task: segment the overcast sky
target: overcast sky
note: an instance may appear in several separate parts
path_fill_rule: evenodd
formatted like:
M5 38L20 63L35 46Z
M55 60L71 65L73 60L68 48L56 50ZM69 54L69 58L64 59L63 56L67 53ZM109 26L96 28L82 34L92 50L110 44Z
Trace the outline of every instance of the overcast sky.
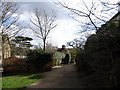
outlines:
M30 15L28 11L32 12L34 8L40 8L41 10L45 10L47 12L51 12L52 10L57 11L56 15L58 16L58 25L51 33L48 39L48 42L50 42L54 45L60 47L64 44L66 44L66 42L70 41L76 38L78 38L86 34L83 33L79 34L76 32L80 31L80 27L79 27L77 22L75 21L68 15L71 13L66 10L57 6L56 7L55 1L57 0L29 0L31 1L27 0L18 0L18 4L19 4L21 9L23 13L20 20L22 21L22 20L26 21L26 24L29 24L29 17ZM79 3L80 0L60 0L58 1L63 1L67 3L69 5L73 7L77 7L79 10L80 6L78 7ZM34 34L29 31L31 30L28 30L28 32L23 34L26 36L32 37L34 40L33 39L32 43L37 45L38 44L42 42L37 38L36 38ZM112 2L112 3L116 3L119 1L117 0L106 0ZM90 0L83 0L86 1L89 5ZM94 32L92 31L91 31L92 33ZM23 1L25 2L22 2Z

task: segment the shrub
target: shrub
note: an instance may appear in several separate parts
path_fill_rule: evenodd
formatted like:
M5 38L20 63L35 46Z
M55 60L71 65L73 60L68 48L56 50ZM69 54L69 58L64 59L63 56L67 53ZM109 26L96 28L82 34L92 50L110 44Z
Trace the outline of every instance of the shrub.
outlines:
M3 71L4 69L3 73L7 74L10 73L8 74L15 73L20 73L25 72L25 66L26 66L24 61L15 57L16 56L11 56L11 57L4 60L3 63Z

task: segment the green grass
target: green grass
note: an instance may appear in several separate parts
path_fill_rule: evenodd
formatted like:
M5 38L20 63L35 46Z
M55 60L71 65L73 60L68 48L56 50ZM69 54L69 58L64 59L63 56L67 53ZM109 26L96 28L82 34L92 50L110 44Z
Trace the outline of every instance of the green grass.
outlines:
M42 78L42 75L38 74L30 74L28 75L22 75L10 76L6 76L2 77L2 86L3 90L5 88L23 88L32 84L33 83L34 83Z

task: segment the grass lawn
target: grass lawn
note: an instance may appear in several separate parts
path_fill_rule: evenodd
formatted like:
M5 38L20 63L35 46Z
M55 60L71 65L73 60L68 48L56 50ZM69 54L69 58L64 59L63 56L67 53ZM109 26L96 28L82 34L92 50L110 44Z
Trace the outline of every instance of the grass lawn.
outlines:
M28 75L23 75L9 76L3 76L2 79L2 88L23 88L32 84L36 82L41 79L42 79L43 76L40 74L30 74Z

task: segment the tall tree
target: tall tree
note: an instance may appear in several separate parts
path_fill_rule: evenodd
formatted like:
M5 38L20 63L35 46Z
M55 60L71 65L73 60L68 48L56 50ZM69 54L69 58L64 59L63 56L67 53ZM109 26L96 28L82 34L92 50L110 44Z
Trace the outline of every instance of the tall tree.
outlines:
M33 16L31 13L31 17L30 20L33 25L34 26L36 27L32 28L31 26L31 29L35 34L38 38L42 39L43 43L43 49L45 52L46 45L46 41L48 37L48 36L53 29L57 26L56 22L57 18L55 14L52 12L51 15L47 13L44 11L42 11L36 8L34 11L34 12Z
M5 41L6 41L10 41L8 40L9 39L14 36L24 28L24 27L19 24L18 21L21 14L19 11L17 4L13 2L1 2L0 0L0 32L2 37L2 41L4 40L4 42L2 42L1 47L2 47L2 61L4 58L3 59L4 55L4 51L3 53L4 45L2 44L7 43ZM8 35L8 38L7 37L6 40L5 39L5 38L3 38L4 35ZM10 42L9 42L9 46L10 44Z

